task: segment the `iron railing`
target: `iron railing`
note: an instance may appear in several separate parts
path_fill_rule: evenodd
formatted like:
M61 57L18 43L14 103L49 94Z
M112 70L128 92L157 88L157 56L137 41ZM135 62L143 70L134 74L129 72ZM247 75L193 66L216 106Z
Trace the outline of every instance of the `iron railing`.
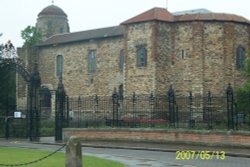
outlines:
M127 127L132 128L137 127L170 128L213 129L227 129L238 130L236 129L246 130L250 129L250 116L249 112L241 112L237 111L237 105L235 102L229 89L226 96L216 96L208 92L206 96L195 96L190 92L189 96L186 97L182 96L176 96L173 89L171 87L167 94L168 95L153 96L153 94L147 95L136 95L135 92L132 96L120 97L115 91L112 96L105 96L82 97L68 98L67 100L69 116L69 127L75 127L79 128L86 127Z

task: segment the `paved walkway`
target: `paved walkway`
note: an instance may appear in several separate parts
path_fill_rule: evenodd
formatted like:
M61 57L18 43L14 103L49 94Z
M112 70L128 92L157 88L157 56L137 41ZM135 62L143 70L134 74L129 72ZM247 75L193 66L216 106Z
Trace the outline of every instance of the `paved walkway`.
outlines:
M189 150L196 151L223 151L228 155L226 156L243 157L250 158L250 145L249 147L245 147L237 146L239 147L233 146L228 147L230 146L224 147L226 146L219 146L199 145L192 145L192 143L181 144L173 143L154 143L136 142L108 141L84 141L83 143L82 141L82 146L88 147L101 148L108 148L125 149L142 150L155 151L172 152ZM40 144L58 144L60 143L55 143L54 138L55 137L44 137L40 138Z
M208 166L207 167L219 166L224 167L235 166L235 164L240 164L243 162L243 167L250 162L250 148L224 147L195 146L190 143L184 144L175 144L173 143L165 144L129 142L114 142L86 141L82 143L84 155L90 155L113 160L121 162L125 164L129 167L155 166L160 167L180 166L181 167ZM178 150L207 151L207 150L214 151L226 151L227 161L197 161L199 160L191 161L176 161L176 156L175 152ZM53 137L42 137L39 142L30 142L27 140L14 139L10 140L0 139L0 146L14 147L31 148L50 150L55 150L64 143L55 143ZM246 157L248 158L241 158Z

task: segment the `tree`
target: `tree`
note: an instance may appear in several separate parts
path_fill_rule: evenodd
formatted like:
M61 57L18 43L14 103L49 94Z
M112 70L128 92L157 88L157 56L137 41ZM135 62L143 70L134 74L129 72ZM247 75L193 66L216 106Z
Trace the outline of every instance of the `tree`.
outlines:
M35 27L33 26L28 26L23 30L21 32L21 36L24 41L25 41L23 46L25 47L29 47L33 46L38 43L42 41L42 34L39 32L37 32Z
M9 112L15 109L16 99L15 97L16 93L16 87L15 80L16 78L15 71L11 70L7 64L7 66L3 65L3 63L1 59L0 70L0 116L9 114ZM0 45L0 54L3 54L1 53L3 50L5 45L1 44ZM1 37L1 33L0 35Z
M15 78L16 74L14 70L10 69L9 66L1 66L0 71L0 76L1 80L0 87L0 115L2 115L8 111L13 110L16 102L15 101L16 89Z
M244 112L248 112L248 111L250 107L250 102L249 104L250 98L250 59L246 59L244 63L244 67L242 72L246 79L246 81L243 86L239 87L236 91L237 95L237 104L238 110Z

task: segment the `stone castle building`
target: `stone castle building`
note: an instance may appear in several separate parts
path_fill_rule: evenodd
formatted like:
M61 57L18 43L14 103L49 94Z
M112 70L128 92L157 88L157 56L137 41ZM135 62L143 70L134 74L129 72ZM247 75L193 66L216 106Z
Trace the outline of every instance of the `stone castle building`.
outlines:
M243 66L243 62L247 57L246 51L250 49L250 21L243 17L232 14L214 13L204 10L198 10L175 13L171 13L167 10L163 8L154 8L147 11L125 21L117 26L70 33L67 16L63 10L53 4L44 9L39 13L36 26L37 30L43 34L44 41L36 46L36 48L28 51L23 49L19 50L20 57L24 59L28 68L32 63L37 60L40 74L42 87L49 90L55 90L60 76L62 76L63 81L66 92L71 97L100 95L101 96L110 96L115 88L125 96L135 94L165 94L172 83L177 95L186 95L191 91L196 95L202 95L210 91L214 94L224 94L227 84L231 83L233 87L242 84L244 80L240 72ZM19 107L26 103L27 87L20 77L18 77L17 96L17 101Z

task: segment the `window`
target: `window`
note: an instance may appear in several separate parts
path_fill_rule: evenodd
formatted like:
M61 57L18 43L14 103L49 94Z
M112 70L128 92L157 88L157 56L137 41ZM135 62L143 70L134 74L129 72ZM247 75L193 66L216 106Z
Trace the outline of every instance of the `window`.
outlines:
M41 95L40 99L41 107L50 108L51 106L51 94L49 89L45 87L42 87L40 91L40 97Z
M181 51L181 58L184 59L186 58L186 52L183 48Z
M238 47L237 49L236 58L236 68L239 69L243 68L244 66L245 51L246 50L242 47Z
M56 76L58 77L62 76L63 72L63 56L62 55L58 55L56 59Z
M124 49L120 50L120 56L119 63L119 67L120 71L123 71L124 65L124 50L122 50Z
M137 50L137 66L140 67L146 67L147 65L147 51L145 47L138 47Z
M95 73L96 71L96 51L94 50L90 50L88 54L88 73Z
M123 84L119 85L119 93L118 91L119 95L119 99L122 100L123 98L123 93L124 95L123 88Z

